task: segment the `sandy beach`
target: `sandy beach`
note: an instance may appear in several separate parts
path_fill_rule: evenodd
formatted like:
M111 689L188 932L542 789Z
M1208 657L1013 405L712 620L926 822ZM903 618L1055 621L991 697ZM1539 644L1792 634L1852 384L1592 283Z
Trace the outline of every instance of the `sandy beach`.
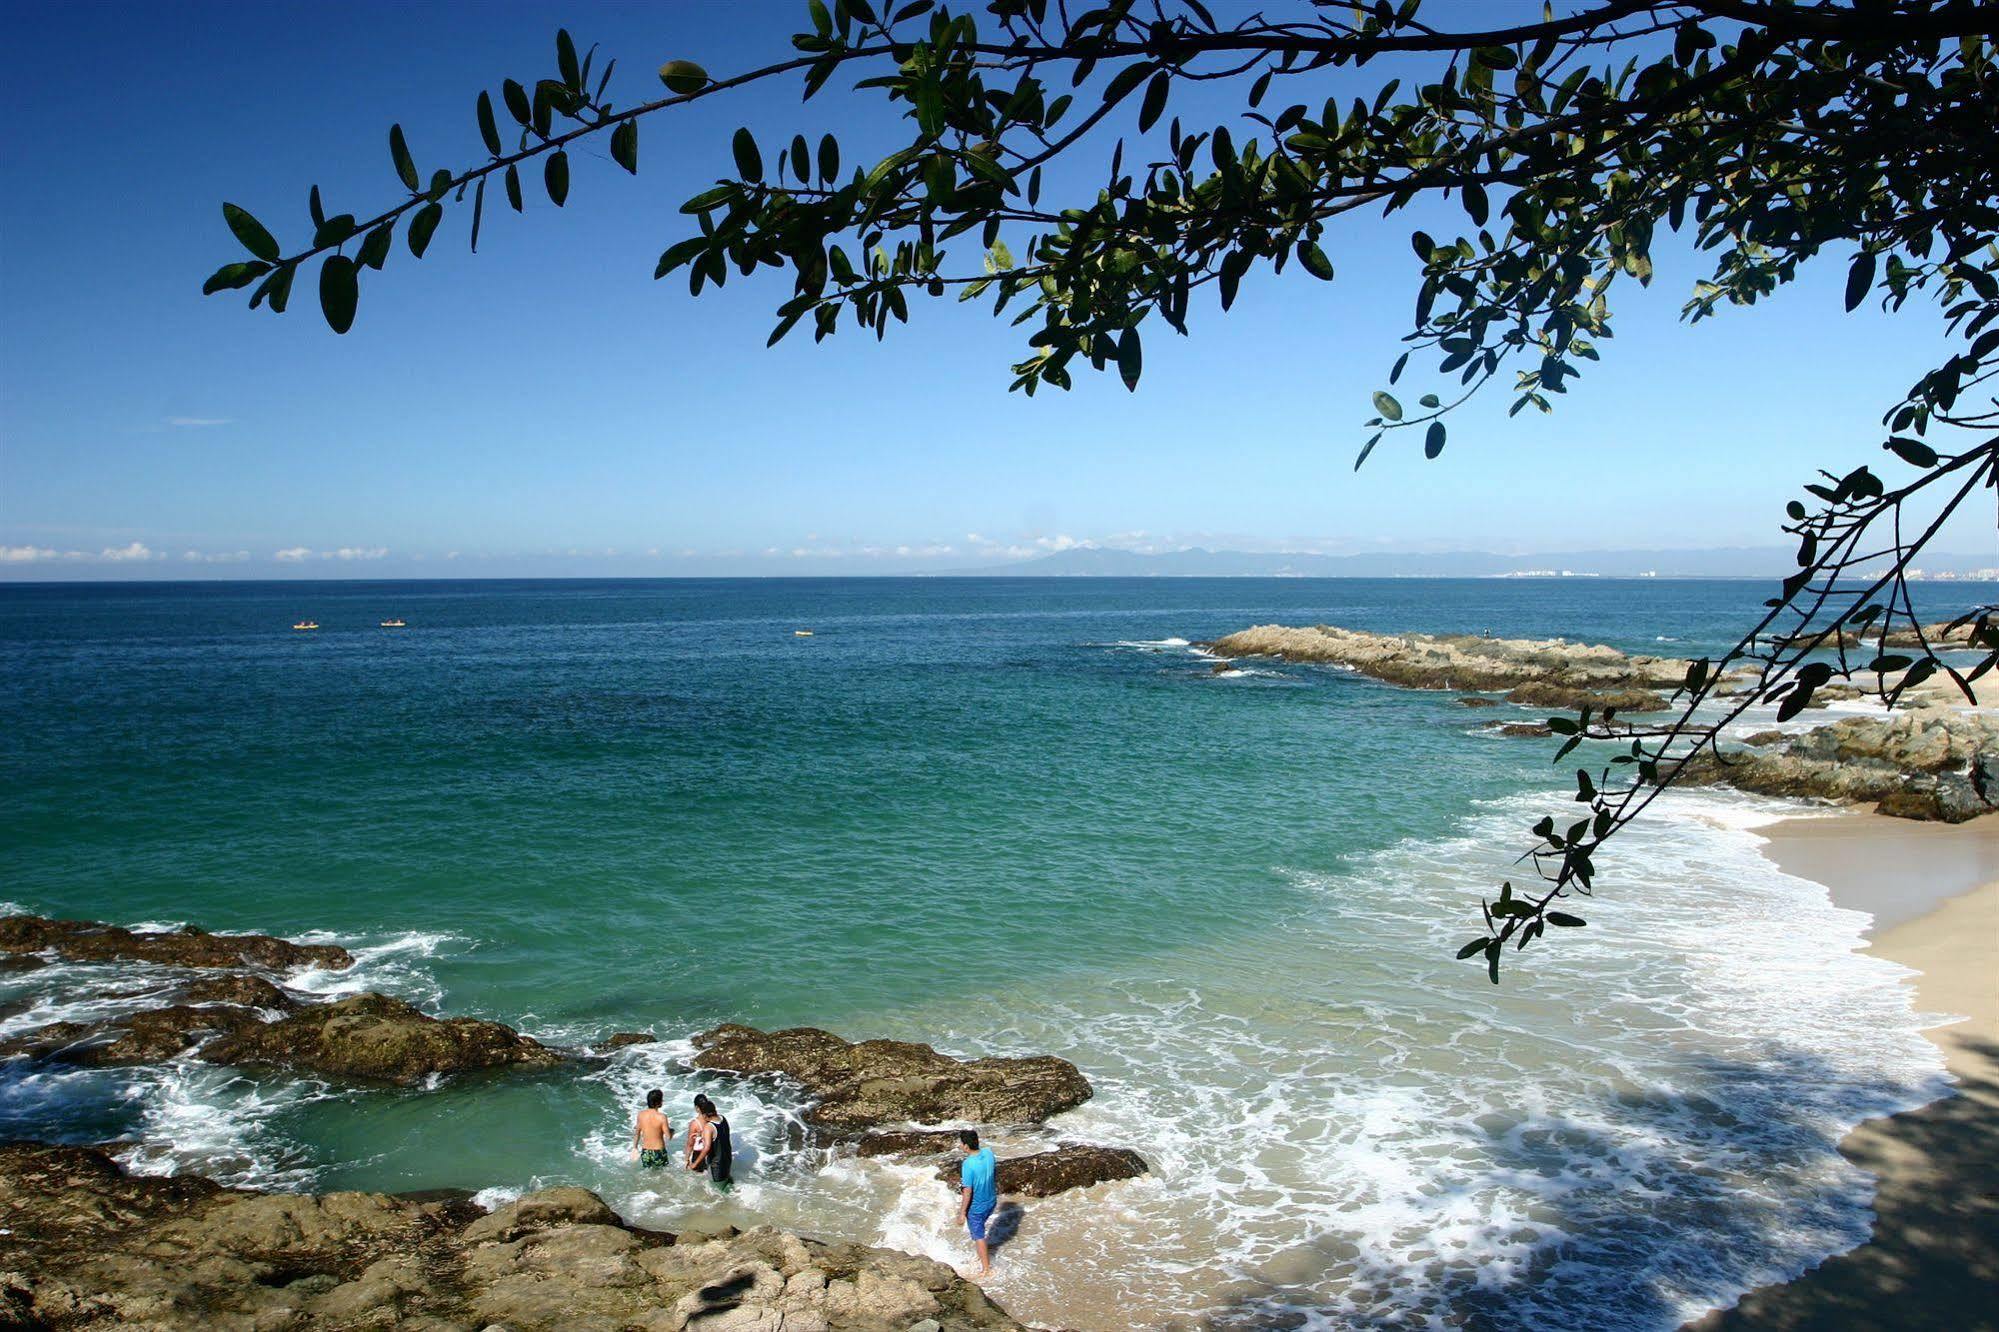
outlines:
M1827 884L1836 904L1873 913L1871 951L1912 968L1917 1010L1943 1022L1927 1031L1958 1083L1956 1094L1916 1110L1864 1122L1841 1142L1842 1153L1879 1179L1872 1238L1854 1251L1833 1257L1795 1280L1750 1292L1735 1306L1691 1325L1700 1332L1746 1332L1765 1329L1950 1329L1961 1332L1999 1327L1999 1037L1999 820L1983 819L1956 826L1913 823L1867 812L1787 820L1765 829L1767 855L1788 872Z

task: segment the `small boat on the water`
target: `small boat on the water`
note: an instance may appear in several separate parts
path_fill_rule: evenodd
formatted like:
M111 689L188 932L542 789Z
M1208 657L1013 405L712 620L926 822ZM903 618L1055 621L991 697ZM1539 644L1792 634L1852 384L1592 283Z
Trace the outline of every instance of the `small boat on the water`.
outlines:
M292 629L295 631L314 631L320 628L319 624L314 621L304 620L293 624Z
M379 627L386 628L399 628L406 627L406 621L400 618L394 618L381 621Z
M807 629L799 629L793 631L795 637L810 637L814 636L814 631Z

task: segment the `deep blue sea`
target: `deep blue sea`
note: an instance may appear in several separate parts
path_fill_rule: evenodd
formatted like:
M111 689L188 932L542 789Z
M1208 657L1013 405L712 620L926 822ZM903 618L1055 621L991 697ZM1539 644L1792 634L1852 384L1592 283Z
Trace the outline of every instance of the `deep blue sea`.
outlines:
M0 1132L124 1142L137 1169L196 1168L236 1182L318 1187L519 1189L580 1181L650 1225L719 1206L690 1182L633 1176L624 1159L631 1108L649 1085L686 1100L685 1038L722 1020L926 1039L956 1053L1053 1051L1075 1060L1099 1087L1092 1103L1002 1150L1076 1138L1134 1146L1155 1165L1150 1178L1034 1205L1006 1250L994 1292L1017 1315L1089 1330L1217 1324L1663 1328L1864 1236L1869 1181L1832 1150L1847 1125L1927 1097L1940 1071L1893 966L1856 951L1866 920L1764 862L1749 827L1775 807L1720 793L1672 799L1603 866L1590 924L1495 988L1450 955L1540 815L1571 796L1543 742L1494 738L1491 721L1524 716L1324 669L1215 661L1194 644L1260 622L1571 638L1675 657L1718 651L1758 612L1763 583L1650 580L858 579L0 585L0 899L38 913L339 939L362 956L353 973L288 977L301 990L386 989L444 1013L494 1017L562 1045L643 1029L663 1040L550 1076L404 1093L245 1077L189 1062L157 1070L59 1072L0 1064ZM728 1087L746 1161L728 1216L955 1257L950 1198L916 1170L796 1146L782 1090ZM66 965L0 980L0 1033L102 1010L104 991L159 988L159 975ZM1927 584L1928 613L1994 598L1992 587Z

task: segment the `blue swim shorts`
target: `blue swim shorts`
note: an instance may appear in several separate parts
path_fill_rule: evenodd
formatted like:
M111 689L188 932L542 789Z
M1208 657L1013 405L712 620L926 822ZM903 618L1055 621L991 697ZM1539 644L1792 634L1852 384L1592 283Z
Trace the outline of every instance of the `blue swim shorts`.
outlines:
M966 1214L967 1229L971 1239L977 1241L986 1239L987 1226L992 1214L992 1209L972 1210Z

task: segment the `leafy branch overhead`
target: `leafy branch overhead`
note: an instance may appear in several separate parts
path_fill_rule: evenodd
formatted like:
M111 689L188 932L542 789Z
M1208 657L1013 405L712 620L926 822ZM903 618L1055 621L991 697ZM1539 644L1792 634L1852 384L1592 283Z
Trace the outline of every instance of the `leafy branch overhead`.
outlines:
M1342 214L1392 214L1419 202L1412 327L1365 419L1357 468L1384 437L1415 430L1431 459L1447 448L1446 415L1496 381L1517 411L1546 411L1613 338L1611 297L1624 282L1651 283L1656 239L1670 232L1702 260L1684 315L1690 323L1767 296L1827 248L1846 269L1845 307L1936 299L1962 345L1889 412L1886 446L1918 478L1892 487L1868 469L1841 469L1790 514L1800 562L1766 620L1807 612L1788 637L1813 646L1766 662L1758 698L1798 697L1853 666L1812 655L1828 635L1914 616L1898 577L1926 537L1902 535L1902 509L1920 496L1955 504L1993 479L1999 412L1975 403L1999 359L1999 87L1992 61L1999 0L1597 0L1569 8L1298 0L1256 9L1191 0L1110 0L1093 8L1038 0L990 0L963 11L928 0L808 0L789 57L720 78L684 58L661 65L642 102L612 102L615 64L558 32L553 74L476 95L480 161L425 170L400 124L387 135L399 195L374 211L329 213L315 187L307 201L311 230L289 250L243 208L224 205L228 226L249 256L222 266L204 290L251 289L250 304L285 311L299 269L317 263L321 311L337 333L352 327L363 284L385 269L398 231L418 259L455 208L476 250L492 179L516 212L526 207L525 171L557 207L570 199L572 144L598 135L618 168L637 173L641 123L688 104L796 78L807 102L835 76L881 98L905 137L886 157L857 162L804 115L790 139L732 135L733 174L693 192L654 277L684 272L692 294L769 268L790 278L770 342L808 323L815 338L909 320L911 294L984 302L1026 333L1012 388L1068 387L1081 365L1140 383L1146 332L1188 334L1208 309L1229 310L1251 273L1336 281ZM1592 816L1564 832L1536 830L1548 890L1488 903L1487 961L1561 923L1548 903L1590 884L1592 851L1671 778L1682 741L1713 742L1696 715L1729 667L1760 655L1755 633L1705 680L1688 682L1688 711L1658 751L1631 751L1634 786L1587 785ZM1174 108L1195 83L1210 108L1220 88L1234 114L1190 124ZM1884 558L1889 580L1871 592L1840 583ZM1574 722L1573 741L1603 732L1586 716ZM1431 381L1405 404L1405 375ZM1362 85L1376 59L1395 73Z

